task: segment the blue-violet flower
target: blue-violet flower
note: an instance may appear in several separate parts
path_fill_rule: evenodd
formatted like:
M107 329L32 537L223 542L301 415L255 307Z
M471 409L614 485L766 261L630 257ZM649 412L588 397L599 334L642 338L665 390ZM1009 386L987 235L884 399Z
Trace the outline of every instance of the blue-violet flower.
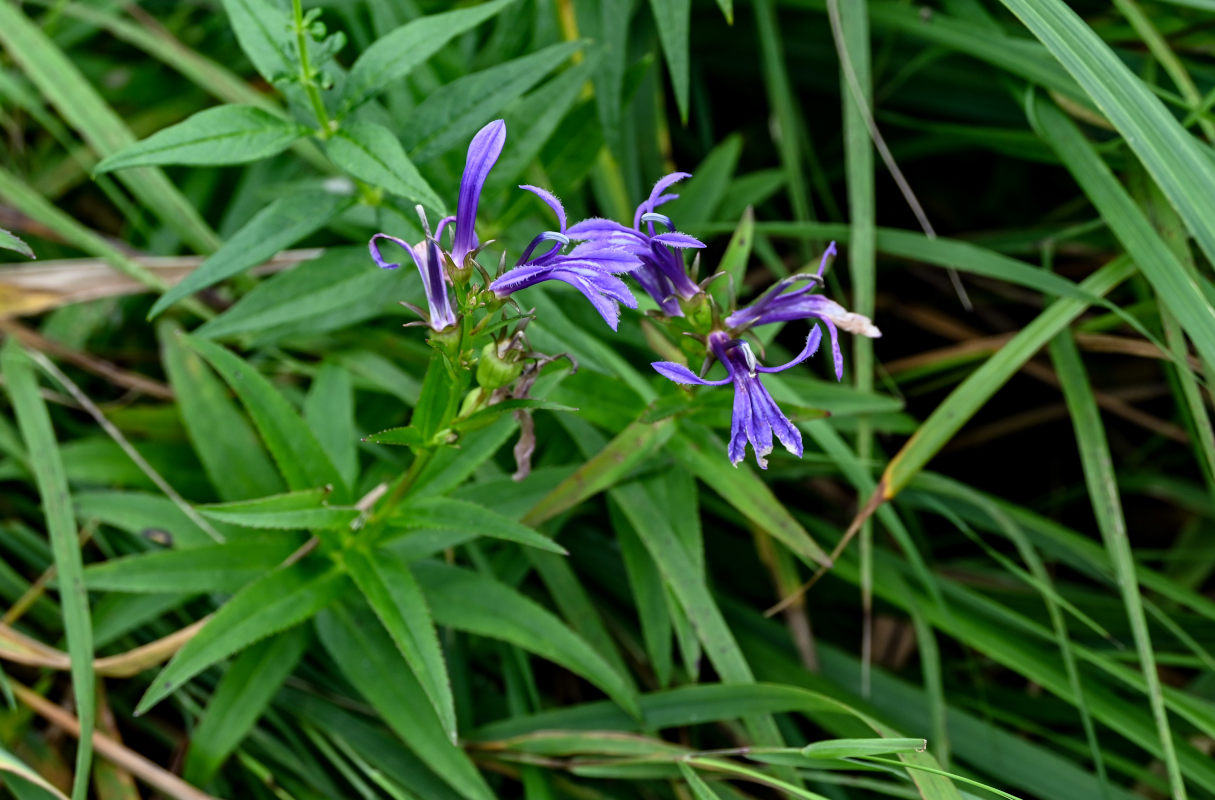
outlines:
M590 241L577 245L568 254L561 251L576 238L567 227L567 216L561 203L553 194L539 187L524 185L519 187L534 193L553 210L558 220L559 230L543 232L534 238L513 268L493 281L489 287L499 298L504 298L517 291L547 280L559 280L576 288L585 296L613 330L617 330L619 319L619 304L636 309L637 302L624 283L616 274L634 271L642 264L634 253L613 243L604 241ZM536 250L547 242L551 247L536 255Z
M776 367L759 366L748 342L730 337L725 331L714 331L708 335L709 350L727 369L727 377L720 380L708 380L698 377L686 366L672 362L653 362L652 367L665 377L679 384L717 386L733 383L735 392L728 455L734 466L745 458L746 446L750 441L758 466L767 469L767 456L772 452L774 435L789 452L801 458L803 447L801 434L782 412L760 380L759 373L781 372L799 364L817 351L822 337L821 330L815 326L808 336L803 351L789 363Z
M663 177L656 183L647 199L636 208L631 229L617 222L601 218L592 218L579 222L569 229L569 236L600 244L623 248L633 253L640 259L641 267L632 273L642 287L668 316L683 316L678 299L690 299L702 290L688 275L682 257L671 249L704 248L703 243L691 236L676 231L670 218L656 212L658 207L679 196L664 192L676 182L692 176L688 173L676 172ZM665 226L668 232L656 233L655 223Z
M821 284L823 271L829 257L837 254L834 241L824 253L817 273L810 275L794 275L780 281L751 304L734 312L726 318L726 325L737 333L757 325L812 318L821 320L828 330L831 340L836 379L842 379L843 363L837 328L847 332L872 338L881 337L879 329L865 316L849 311L823 295L812 293L817 284ZM803 282L807 285L787 292L790 287Z

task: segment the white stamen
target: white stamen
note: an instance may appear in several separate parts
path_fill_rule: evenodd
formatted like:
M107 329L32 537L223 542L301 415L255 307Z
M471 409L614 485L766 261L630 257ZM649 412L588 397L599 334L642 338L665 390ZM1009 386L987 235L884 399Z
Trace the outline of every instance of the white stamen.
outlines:
M748 343L744 341L738 345L743 354L745 362L747 366L749 375L755 377L756 371L757 361Z

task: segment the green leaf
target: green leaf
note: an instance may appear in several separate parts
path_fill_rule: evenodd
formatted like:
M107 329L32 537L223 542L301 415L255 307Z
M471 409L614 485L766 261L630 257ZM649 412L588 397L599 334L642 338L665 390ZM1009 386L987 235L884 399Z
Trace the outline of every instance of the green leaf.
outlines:
M314 378L304 404L304 419L348 486L354 486L358 475L358 456L357 445L359 437L356 431L353 388L350 373L332 362L325 362Z
M567 405L546 400L527 398L505 400L475 412L467 417L457 420L452 426L457 432L466 433L479 430L491 424L504 414L513 412L517 410L542 410L566 412L578 411L578 409Z
M421 449L430 445L432 440L416 428L412 426L401 426L382 431L365 437L365 441L376 444L405 446L415 449Z
M204 357L236 393L246 408L266 445L291 489L298 490L333 487L334 499L340 502L348 501L348 490L334 466L303 420L270 382L245 361L219 345L208 340L185 335L186 344Z
M135 714L142 714L177 690L203 670L259 640L305 621L339 597L346 589L345 579L339 569L321 559L305 559L272 572L242 589L217 611L203 628L187 642L155 679L138 704Z
M727 458L725 445L707 429L688 423L681 423L679 430L671 440L669 448L677 460L746 517L807 562L828 563L827 555L748 465L733 466Z
M387 521L389 528L396 530L436 530L461 531L468 534L468 540L482 536L508 541L562 555L568 555L567 551L551 539L527 526L470 501L444 497L409 498L401 510Z
M1143 212L1135 203L1080 131L1057 106L1034 95L1028 112L1043 137L1055 150L1154 290L1182 325L1207 363L1215 364L1215 310L1194 278L1156 231Z
M1215 262L1215 221L1209 211L1209 201L1215 182L1215 166L1209 154L1141 80L1078 15L1060 0L1001 0L1049 50L1084 89L1122 136L1185 222L1209 260Z
M678 764L680 772L684 780L690 789L695 800L720 800L720 798L706 782L696 773L694 769L685 762L681 761Z
M158 494L129 491L87 491L76 493L73 499L80 519L98 521L137 536L145 536L167 542L174 548L186 549L212 546L216 541L169 498ZM223 526L219 526L221 534L230 532Z
M674 429L673 420L667 419L653 423L635 422L618 435L598 453L587 460L567 479L550 492L523 517L525 523L537 525L571 508L618 483L657 449L669 440Z
M353 202L351 198L319 190L292 193L271 203L256 214L203 263L158 299L149 312L148 319L153 318L175 303L192 294L258 265L322 227L342 210Z
M916 738L872 738L870 739L839 739L823 740L809 744L801 750L802 754L811 759L840 759L911 752L923 752L927 746L927 740Z
M389 634L427 697L453 744L458 743L457 724L450 680L432 617L423 595L407 563L390 553L383 551L367 554L356 549L345 551L343 558L350 575Z
M285 680L292 672L310 643L308 628L295 628L250 646L234 660L211 696L201 719L190 735L184 770L184 779L197 785L206 785L264 713Z
M565 667L601 689L627 712L634 715L639 715L636 696L627 682L582 638L569 629L552 613L508 586L493 579L467 570L430 561L421 561L413 565L413 571L426 596L436 623L470 633L501 640Z
M341 115L362 104L384 88L403 79L414 69L436 53L453 38L473 28L497 14L516 0L495 0L474 7L425 16L407 23L380 37L361 54L352 66L344 88L341 103Z
M37 789L38 794L18 794L18 800L43 800L48 797L52 800L68 800L68 798L53 785L6 749L0 746L0 773L9 774L27 782Z
M464 797L470 800L493 800L496 796L490 789L471 760L460 747L453 745L421 687L410 671L400 669L400 653L382 625L368 609L343 601L320 614L317 619L317 629L324 647L350 682L417 757Z
M36 258L31 248L23 241L6 229L0 228L0 249L4 249L13 251L32 259Z
M229 398L226 389L198 354L184 344L182 330L174 324L162 324L157 330L162 350L162 360L177 403L177 410L193 447L219 497L224 500L236 500L273 494L282 491L282 482L256 433L246 418Z
M222 0L231 27L242 49L264 79L272 85L295 73L296 52L290 30L291 21L287 14L269 0Z
M223 105L196 113L182 122L164 129L103 159L93 170L100 173L136 166L176 164L193 165L218 165L241 164L268 158L281 152L307 133L302 127L257 107L245 105Z
M110 108L73 63L46 34L31 22L16 4L4 3L0 5L0 41L9 55L17 62L48 101L100 156L110 155L131 145L135 139L120 117ZM119 178L132 192L144 207L150 210L200 252L210 252L218 246L218 239L194 207L159 169L144 168L123 173Z
M83 577L87 589L130 593L162 593L185 594L234 592L277 568L303 543L294 537L237 540L218 545L180 550L164 550L110 559L84 568Z
M1136 568L1118 490L1113 461L1098 408L1081 359L1070 333L1065 331L1052 339L1050 351L1073 423L1090 500L1117 581L1130 625L1160 743L1161 751L1174 798L1185 798L1185 786L1162 693L1162 687L1136 574Z
M937 408L888 464L879 487L886 499L893 498L1023 364L1085 310L1087 303L1069 297L1055 301L1011 339L1003 348L967 377ZM1121 257L1106 264L1082 282L1079 288L1102 297L1133 273L1135 267L1129 259Z
M691 0L650 0L650 4L667 64L681 120L686 123L688 119L689 91L689 28L691 8Z
M259 529L286 529L328 530L348 528L361 512L355 507L330 506L325 502L329 492L323 489L311 489L250 500L200 506L198 510L207 517L243 527Z
M415 162L421 163L434 158L458 145L462 147L475 131L511 102L530 89L582 47L581 42L564 42L551 45L536 52L457 79L432 94L412 113L410 125L403 131L408 151Z
M310 332L328 328L331 318L340 312L342 317L338 326L381 313L402 298L409 299L411 292L420 292L416 272L412 270L387 271L376 269L365 246L328 248L317 257L260 282L221 314L193 331L194 335L215 339L228 339L244 333L268 334L272 338L281 329L304 325Z
M386 128L376 123L357 121L346 121L325 143L326 151L334 164L356 178L372 185L381 187L414 203L419 203L429 207L441 216L446 213L444 204L410 160L398 138Z
M36 486L41 499L56 570L62 587L59 594L71 663L72 688L75 695L81 737L76 759L76 778L73 784L73 799L83 800L88 792L92 747L91 737L95 722L94 649L87 594L82 575L83 569L77 525L73 512L69 487L49 414L39 390L31 359L10 335L0 353L0 368L30 460Z

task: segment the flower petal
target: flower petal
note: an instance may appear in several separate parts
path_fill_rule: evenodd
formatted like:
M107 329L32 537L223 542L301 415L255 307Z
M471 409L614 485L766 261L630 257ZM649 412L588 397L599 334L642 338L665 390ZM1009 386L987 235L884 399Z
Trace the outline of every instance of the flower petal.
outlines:
M398 262L389 262L382 256L376 243L380 239L391 241L410 253L416 264L417 260L411 245L401 239L382 233L375 233L369 241L369 251L371 256L375 262L381 269L394 270L402 265ZM421 265L418 265L418 269L422 269Z
M728 376L723 379L714 381L703 379L694 374L687 366L672 362L653 362L652 367L664 377L678 384L687 385L721 386L729 383L733 379Z
M530 185L520 185L519 188L529 191L535 194L553 210L559 222L559 228L560 232L565 233L567 228L567 219L565 211L562 204L558 198L550 192L542 188Z
M814 325L807 337L804 348L795 358L783 365L775 367L769 367L757 366L755 371L767 373L778 373L791 368L801 363L814 354L820 346L822 335L822 330Z
M505 121L499 119L488 124L475 135L469 145L465 168L461 180L457 207L456 230L451 254L457 266L463 266L466 256L479 246L475 231L476 214L481 192L488 175L500 155L505 143L506 133Z
M675 231L659 234L652 237L652 240L676 248L704 248L706 245L696 238L686 234Z
M663 192L672 185L686 178L690 178L692 174L683 172L674 172L659 179L654 186L648 198L636 209L634 220L634 228L639 228L642 214L653 211L660 203L674 198L662 199Z

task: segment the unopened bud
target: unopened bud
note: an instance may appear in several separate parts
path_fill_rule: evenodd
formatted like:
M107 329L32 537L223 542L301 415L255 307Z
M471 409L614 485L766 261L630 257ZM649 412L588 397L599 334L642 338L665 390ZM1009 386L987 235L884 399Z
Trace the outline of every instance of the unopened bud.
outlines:
M498 344L491 342L482 349L480 358L477 365L476 378L479 385L488 391L504 387L510 384L522 373L523 365L518 361L511 361L498 354ZM508 351L507 356L512 354Z

